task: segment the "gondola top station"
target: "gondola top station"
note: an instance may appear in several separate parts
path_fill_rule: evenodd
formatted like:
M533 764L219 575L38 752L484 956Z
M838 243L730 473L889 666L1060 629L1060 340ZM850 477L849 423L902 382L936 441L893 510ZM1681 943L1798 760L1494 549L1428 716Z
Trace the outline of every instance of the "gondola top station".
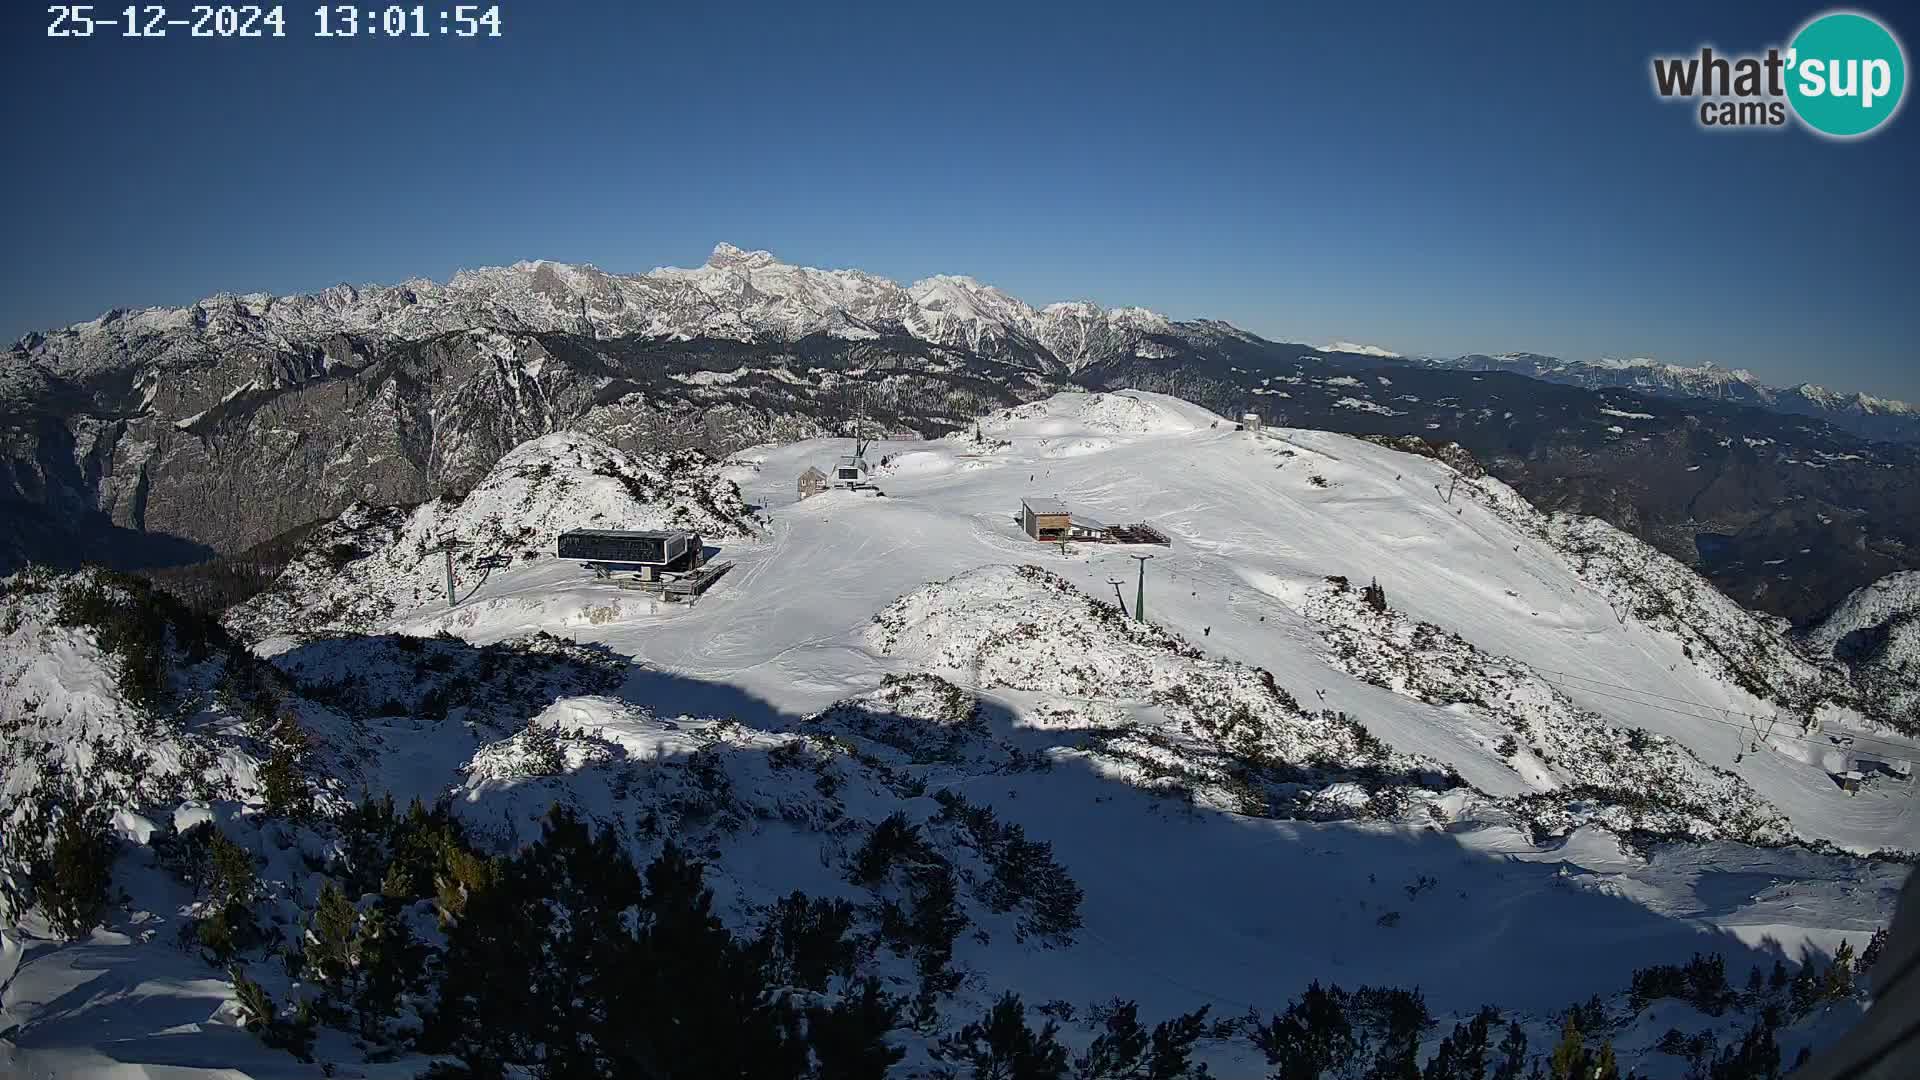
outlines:
M652 530L640 531L584 529L562 533L557 540L558 558L576 560L603 579L626 574L616 582L623 587L658 593L668 602L693 601L732 567L732 562L708 563L700 534L687 530Z
M855 420L855 445L852 453L838 457L834 462L830 476L811 465L797 479L797 496L802 501L832 488L855 491L879 491L869 480L870 470L866 455L871 441L864 435L864 407Z

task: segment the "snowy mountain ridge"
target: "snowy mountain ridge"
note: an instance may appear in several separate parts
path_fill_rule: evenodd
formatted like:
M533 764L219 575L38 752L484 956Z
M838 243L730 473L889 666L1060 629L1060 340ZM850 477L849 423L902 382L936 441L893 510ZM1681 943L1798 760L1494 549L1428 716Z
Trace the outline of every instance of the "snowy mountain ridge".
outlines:
M1163 526L1199 560L1187 571L1277 600L1306 636L1336 643L1330 664L1348 676L1441 706L1435 688L1457 681L1475 717L1445 715L1446 739L1408 748L1503 796L1595 783L1648 791L1638 758L1664 755L1656 772L1695 777L1671 791L1722 791L1727 802L1695 822L1742 822L1740 837L1796 835L1871 848L1893 842L1877 825L1847 840L1801 821L1821 805L1823 725L1884 733L1843 665L1802 651L1780 623L1740 609L1687 567L1597 519L1542 512L1452 450L1413 439L1381 444L1309 431L1234 432L1212 413L1158 394L1061 394L980 417L974 428L931 442L880 442L874 479L896 497L874 501L835 491L797 504L774 459L797 476L811 442L745 455L717 471L687 471L689 488L742 484L748 502L787 510L711 535L747 585L798 572L772 565L794 557L782 529L807 529L815 508L828 521L877 520L842 543L888 546L894 554L874 567L844 559L784 586L786 611L825 611L811 581L858 573L873 623L858 646L919 672L1033 693L1155 699L1165 687L1116 683L1116 670L1154 671L1162 651L1086 663L1076 627L1100 621L1075 603L1044 619L1017 617L1022 606L1052 609L1057 594L1014 577L965 578L970 562L1003 565L1032 560L986 524L1048 474L1058 491L1103 521L1122 520L1136 476L1155 477L1151 504L1179 507ZM451 512L490 539L460 556L461 589L478 594L445 611L438 560L421 560L418 524L398 532L399 511L358 510L316 533L286 579L231 616L258 635L385 627L476 635L495 625L524 627L530 612L564 632L589 635L666 617L655 600L566 581L550 556L550 528L523 543L517 521L658 521L656 509L579 497L575 479L615 452L581 435L528 443ZM1323 593L1327 577L1378 576L1394 620L1373 624ZM1380 541L1426 532L1466 538L1468 562L1445 572L1421 563L1440 551ZM1249 626L1236 658L1267 668L1268 631ZM1545 648L1528 626L1543 620L1571 627L1565 649ZM1592 640L1621 639L1612 674L1595 669ZM1743 759L1728 785L1726 748L1747 741L1772 751ZM1281 685L1299 699L1326 674L1316 663ZM487 578L467 568L485 554L510 554L508 565ZM1541 738L1558 731L1535 761L1503 741ZM758 645L740 660L760 680L775 677ZM1194 487L1219 494L1198 519L1187 502ZM946 506L957 490L975 509L955 525ZM781 698L822 680L798 669ZM957 531L959 547L908 539ZM715 664L676 647L670 654L704 671ZM915 637L881 630L901 619L922 627ZM1259 552L1288 552L1280 578ZM431 506L411 512L415 520L454 520ZM323 556L353 534L338 568ZM797 631L747 618L776 639ZM784 668L817 646L781 653ZM1278 758L1312 756L1293 741ZM750 628L727 628L720 640L738 641ZM1448 596L1487 596L1484 609ZM802 692L796 710L825 704ZM555 461L555 446L586 458ZM1353 651L1389 650L1360 662Z
M1849 796L1804 751L1810 709L1836 728L1847 719L1844 674L1797 655L1774 624L1684 588L1687 571L1620 533L1542 514L1444 446L1281 428L1252 433L1179 399L1138 392L1061 395L983 415L975 431L873 444L877 494L835 490L796 501L799 471L847 451L845 438L763 445L721 462L627 454L578 432L536 437L513 450L466 495L412 507L358 507L311 535L276 589L228 616L253 647L124 582L35 571L0 583L0 706L5 706L2 869L53 891L34 861L61 775L86 784L107 832L112 888L95 927L66 933L16 888L0 906L0 1071L68 1073L210 1062L261 1079L300 1069L396 1080L474 1050L426 1021L456 993L487 993L497 980L452 980L467 935L536 844L551 858L557 805L599 837L538 882L572 889L622 857L647 866L671 845L702 863L713 925L772 942L763 995L822 1008L860 1000L862 979L900 1007L880 1032L897 1054L861 1076L965 1075L966 1028L1010 991L1075 1054L1089 1053L1120 1001L1155 1019L1210 1009L1190 1046L1217 1076L1268 1075L1267 1019L1309 983L1419 988L1428 1010L1407 1054L1424 1060L1448 1027L1494 1002L1540 1058L1560 1039L1565 1007L1599 998L1582 1023L1640 1076L1679 1080L1689 1067L1666 1033L1732 1046L1763 1007L1778 1007L1784 1053L1828 1041L1859 1012L1850 983L1808 990L1841 942L1858 951L1884 919L1907 865L1842 853L1897 846L1914 831L1911 799L1884 782ZM559 528L696 525L735 568L694 605L662 603L551 555ZM1021 498L1038 493L1110 523L1148 521L1172 538L1169 547L1035 544L1013 519ZM1787 963L1774 990L1649 994L1641 971L1697 953L1732 975ZM569 923L539 905L507 949L530 988L576 985L553 938ZM1718 711L1675 712L1681 698L1707 709L1789 713L1736 757ZM439 597L437 542L464 538L457 607ZM200 749L141 767L142 730ZM779 1076L825 1080L825 1046ZM1134 610L1135 554L1148 554L1145 613ZM195 761L205 783L174 782L174 759Z
M1709 361L1689 366L1645 357L1619 358L1605 357L1592 361L1575 361L1537 353L1519 352L1493 355L1472 354L1456 357L1421 356L1412 362L1435 368L1474 371L1504 371L1558 383L1594 388L1623 388L1669 397L1692 398L1760 406L1788 414L1817 417L1846 430L1871 437L1910 441L1920 438L1920 406L1863 392L1841 393L1810 382L1785 387L1766 384L1749 369L1725 367Z
M1038 308L967 276L938 275L906 286L859 270L826 270L783 263L768 251L747 251L721 242L704 265L693 268L660 267L642 274L612 274L593 266L540 261L460 271L443 284L424 279L367 288L341 285L307 295L220 294L184 307L110 311L97 319L23 339L26 357L62 377L83 379L104 369L136 343L159 336L181 338L178 352L208 347L190 342L257 343L262 349L347 333L413 340L482 326L512 331L565 332L598 338L634 335L666 339L710 338L741 341L794 341L817 333L856 341L897 333L1026 366L1069 372L1135 347L1150 334L1177 332L1178 324L1143 308L1106 309L1088 302L1055 303Z

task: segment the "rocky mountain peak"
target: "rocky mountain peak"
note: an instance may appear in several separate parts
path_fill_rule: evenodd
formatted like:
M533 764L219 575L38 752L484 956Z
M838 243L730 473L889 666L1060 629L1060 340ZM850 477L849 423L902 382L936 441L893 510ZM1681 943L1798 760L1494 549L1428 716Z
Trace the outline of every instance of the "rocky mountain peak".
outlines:
M772 266L780 262L773 253L764 249L746 250L725 242L720 242L715 245L705 265L717 269L754 269Z

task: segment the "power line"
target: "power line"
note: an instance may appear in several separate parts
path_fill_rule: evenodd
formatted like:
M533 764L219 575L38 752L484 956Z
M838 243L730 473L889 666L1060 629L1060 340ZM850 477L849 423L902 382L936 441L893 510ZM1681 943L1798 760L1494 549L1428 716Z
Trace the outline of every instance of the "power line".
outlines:
M1587 676L1541 668L1533 668L1537 672L1546 675L1555 675L1648 697L1684 703L1709 712L1731 717L1740 717L1751 722L1756 733L1762 723L1772 726L1782 719L1781 715L1763 716L1729 708L1720 708L1689 699L1660 694ZM1873 742L1885 747L1911 751L1914 747L1897 735L1891 736L1849 731L1848 738ZM1619 698L1630 703L1639 704L1693 718L1742 727L1718 717L1687 713L1665 708L1654 703ZM1588 687L1575 686L1568 689L1597 694L1601 692ZM1818 742L1818 740L1800 739L1796 741ZM1783 738L1796 738L1789 736L1776 736Z
M1715 707L1693 699L1661 694L1570 672L1564 672L1527 665L1536 671L1548 674L1558 675L1567 678L1628 691L1640 695L1678 702L1715 712L1727 713L1731 712L1744 716L1753 716L1751 714Z
M1751 730L1747 724L1739 723L1716 717L1687 712L1654 703L1607 693L1589 687L1573 686L1562 687L1555 684L1553 680L1542 675L1542 680L1563 690L1595 695L1667 712L1690 719L1719 724L1745 732ZM1771 734L1763 737L1789 740L1832 749L1836 747L1831 741L1783 734ZM1876 740L1876 736L1864 733L1848 737L1859 739ZM1752 714L1723 710L1730 714L1756 719ZM1883 746L1900 748L1903 744L1887 742ZM1778 718L1765 718L1770 723Z

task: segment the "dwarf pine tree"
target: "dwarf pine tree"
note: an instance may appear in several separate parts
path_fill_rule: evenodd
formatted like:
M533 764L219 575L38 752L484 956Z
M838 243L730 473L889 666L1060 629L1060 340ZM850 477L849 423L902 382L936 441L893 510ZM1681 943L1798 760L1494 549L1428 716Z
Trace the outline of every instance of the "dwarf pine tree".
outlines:
M822 992L833 975L848 976L852 974L857 954L856 944L847 937L855 914L850 903L837 899L810 900L805 894L797 891L777 902L763 934L762 948L767 957L769 981Z
M466 893L459 913L450 913L441 990L421 1039L422 1050L458 1057L468 1075L489 1076L530 1069L547 1078L647 1075L665 1078L728 1076L799 1078L809 1074L808 1048L801 1017L786 994L769 994L768 972L794 958L775 959L771 936L739 941L719 922L701 865L671 843L644 871L637 870L612 829L595 830L558 808L547 817L542 837ZM832 1052L850 1077L872 1076L871 1061L886 1056L876 1027L894 1016L876 985L856 1003L827 1010L836 1041ZM833 927L837 921L830 908L812 924ZM800 950L815 964L815 942ZM529 971L527 957L542 959Z
M337 992L348 990L356 965L356 943L358 939L359 914L354 905L332 880L322 886L317 907L308 927L305 951L307 965L321 981Z
M1775 1038L1772 1026L1764 1017L1743 1035L1739 1043L1728 1047L1709 1063L1706 1071L1706 1080L1776 1080L1780 1075L1780 1050Z
M53 822L50 845L30 863L29 874L34 896L54 930L70 940L82 937L100 924L106 911L117 844L108 828L109 809L68 790L52 799Z
M1526 1070L1528 1041L1525 1031L1517 1019L1510 1022L1498 1049L1492 1080L1520 1080Z
M1348 995L1337 986L1324 988L1315 980L1301 996L1267 1024L1254 1026L1253 1039L1274 1069L1273 1080L1315 1080L1337 1064L1359 1060L1361 1047L1347 1013Z
M1377 613L1385 613L1388 606L1384 590L1375 578L1362 590L1362 598L1368 607Z
M992 1005L985 1017L964 1026L959 1032L940 1041L942 1055L969 1065L976 1080L1061 1080L1067 1075L1068 1051L1057 1039L1058 1026L1050 1019L1037 1032L1027 1025L1024 1006L1019 996L1009 992Z
M1611 1040L1606 1040L1594 1057L1587 1075L1593 1080L1621 1080L1616 1056Z
M1573 1012L1569 1012L1563 1026L1562 1036L1549 1058L1549 1074L1552 1080L1586 1080L1589 1071L1590 1059L1585 1046L1584 1037Z
M522 737L523 746L526 753L526 768L531 775L558 775L566 771L566 759L564 750L555 731L550 727L541 724L535 719L530 719Z
M415 937L400 905L384 900L362 918L354 946L358 964L358 987L352 1003L357 1014L360 1034L368 1040L385 1041L388 1023L397 1013L403 996L416 986L427 955L427 949Z
M1485 1080L1489 1060L1491 1032L1499 1019L1499 1012L1491 1007L1483 1007L1469 1022L1456 1024L1451 1035L1444 1038L1434 1057L1428 1061L1421 1080Z
M1886 948L1887 930L1884 926L1875 930L1868 943L1861 953L1856 969L1858 974L1868 974L1875 965Z
M1135 1002L1115 1000L1110 1007L1101 1032L1073 1064L1073 1080L1185 1080L1209 1076L1206 1066L1191 1063L1192 1047L1204 1032L1207 1007L1157 1024L1150 1033L1139 1021Z
M816 1007L807 1011L808 1042L817 1063L816 1080L884 1080L890 1068L905 1055L904 1049L888 1043L884 1037L900 1024L900 1006L882 992L880 979L870 976L862 981L858 994L849 994L831 1008Z
M204 823L189 832L188 836L204 836L206 861L205 879L211 911L195 927L196 938L207 949L207 958L217 964L225 964L238 952L251 948L260 942L262 934L252 906L259 887L257 873L251 853L210 823Z
M1840 1001L1852 996L1854 985L1855 955L1850 941L1843 940L1835 954L1824 978L1823 995L1828 1001Z

